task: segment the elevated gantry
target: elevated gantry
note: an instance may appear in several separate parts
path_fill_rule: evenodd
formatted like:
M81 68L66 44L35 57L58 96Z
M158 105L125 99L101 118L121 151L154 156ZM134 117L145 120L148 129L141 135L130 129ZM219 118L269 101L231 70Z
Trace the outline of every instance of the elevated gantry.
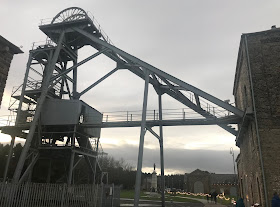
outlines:
M100 133L100 129L106 127L126 127L141 126L135 193L134 205L138 206L140 191L144 138L146 130L150 131L159 141L161 162L161 186L165 186L164 179L163 134L163 126L216 124L236 136L238 132L230 125L239 123L245 116L244 112L225 102L135 57L112 45L108 37L102 33L100 26L94 23L84 10L75 6L64 10L57 14L50 23L43 23L39 26L40 30L46 34L48 38L45 44L33 48L30 52L23 84L11 95L14 99L9 109L16 113L16 121L14 126L1 127L2 133L11 134L13 144L15 137L26 138L25 144L14 174L13 182L20 183L27 179L33 167L38 160L48 158L51 162L55 159L64 159L68 164L67 170L60 178L69 184L73 183L73 170L83 156L91 171L89 182L97 182L96 175L102 170L98 162L98 152ZM144 80L145 84L144 93L142 115L141 121L112 122L102 122L102 113L80 100L81 96L120 69L126 69ZM77 79L78 67L101 54L106 56L115 61L116 67L103 77L80 92L77 91ZM163 120L162 109L162 94L167 94L200 115L200 119L191 119ZM158 119L146 121L148 89L150 83L158 94ZM78 63L78 50L85 46L93 47L97 52ZM22 172L24 164L28 157L30 161L26 170ZM159 135L151 128L155 126L159 126ZM164 207L164 191L162 191L162 204ZM40 65L42 72L36 69ZM56 141L61 141L62 145L58 145ZM91 145L94 139L96 145ZM46 181L50 181L49 174Z

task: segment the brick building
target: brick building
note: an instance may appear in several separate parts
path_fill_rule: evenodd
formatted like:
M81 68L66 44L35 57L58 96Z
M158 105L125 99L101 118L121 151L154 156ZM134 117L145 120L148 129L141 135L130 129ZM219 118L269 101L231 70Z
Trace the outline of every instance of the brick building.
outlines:
M190 173L186 173L184 177L184 184L185 182L184 190L188 192L197 193L208 193L216 191L218 194L222 194L227 195L236 196L237 189L236 176L237 175L231 174L220 174L210 173L207 171L202 171L198 169Z
M1 104L3 95L10 66L12 60L15 53L16 54L23 53L19 48L4 38L0 35L0 106Z
M280 192L280 158L279 154L280 144L280 53L280 29L273 27L271 30L247 34L243 34L241 38L237 63L233 92L235 99L236 106L244 111L247 115L248 119L243 119L243 123L239 125L239 133L236 139L236 144L240 149L240 153L237 158L238 177L240 189L239 192L244 199L247 207L254 203L259 203L263 206L270 206L270 201L274 191Z

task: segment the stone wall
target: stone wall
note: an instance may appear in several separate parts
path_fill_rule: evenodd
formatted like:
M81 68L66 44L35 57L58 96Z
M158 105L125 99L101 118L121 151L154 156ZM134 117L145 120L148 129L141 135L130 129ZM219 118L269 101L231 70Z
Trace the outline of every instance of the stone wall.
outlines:
M10 65L13 58L13 55L16 54L23 53L19 48L10 42L0 35L0 106L1 106L3 94L4 94L4 90L6 85L6 81L8 76Z
M211 186L211 190L212 188L211 192L215 191L219 194L224 194L226 196L236 196L237 188L235 184L226 184L220 183L222 184L212 184Z
M220 174L210 173L207 171L202 171L198 169L188 174L186 172L184 179L185 186L184 190L188 192L197 193L208 193L216 191L218 194L223 193L228 196L229 195L235 196L236 194L237 193L232 194L230 193L234 191L229 189L233 188L232 187L236 188L236 183L235 185L236 177L234 174Z
M210 173L206 171L202 171L198 169L189 174L185 174L185 182L187 186L186 186L187 191L190 192L194 193L195 191L195 184L198 184L196 183L201 182L203 186L203 192L200 193L209 193L211 189L210 188Z
M6 51L5 49L6 45L1 44L1 41L0 44L0 106L1 104L3 95L6 84L6 82L8 75L9 70L11 62L13 58L13 53L10 51Z
M241 197L245 199L247 206L257 202L265 206L264 179L266 184L268 202L269 204L274 191L280 192L280 158L279 154L280 138L280 84L279 80L280 76L280 29L273 29L268 31L242 35L240 45L236 71L234 90L235 102L237 107L249 113L252 112L250 119L239 126L240 134L237 138L237 144L240 148L240 155L238 156L237 163ZM263 160L264 178L262 172L261 159ZM246 38L247 40L247 51L246 48Z

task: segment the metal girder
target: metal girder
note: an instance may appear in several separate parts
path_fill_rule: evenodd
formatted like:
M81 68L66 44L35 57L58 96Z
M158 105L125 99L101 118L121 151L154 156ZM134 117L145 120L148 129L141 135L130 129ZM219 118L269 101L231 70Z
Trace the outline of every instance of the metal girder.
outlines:
M146 121L146 125L150 127L159 126L162 124L162 126L181 126L202 125L211 125L236 124L241 123L242 118L239 117L235 115L231 115L231 116L220 118L197 119L192 119L162 120L163 121L155 120L148 120ZM141 121L121 121L119 122L103 122L100 124L81 124L80 127L87 128L104 128L125 127L140 127L141 125ZM28 130L30 126L30 124L26 124L21 127L22 130ZM10 127L0 127L0 130L3 130ZM6 133L9 134L11 133Z
M85 155L84 156L85 160L93 174L97 173L94 171L94 167L92 165L90 157L89 157ZM95 161L96 163L96 158Z
M174 86L168 81L164 78L160 77L172 90L167 90L166 88L166 93L168 94L177 100L195 111L206 118L206 119L213 118L217 118L216 116L206 111L201 108L199 98L197 94L195 94L195 97L197 105L196 105L187 98L186 96L176 89L174 89ZM225 124L218 124L218 126L219 126L232 134L236 136L237 135L237 131L233 128L232 127Z
M66 87L70 101L72 98L71 92L69 86L69 85L66 78L64 77L63 77Z
M64 38L64 31L62 31L59 38L58 43L53 56L52 56L51 60L47 66L45 71L48 71L44 80L43 80L40 98L38 101L34 117L30 127L29 132L27 136L26 141L21 154L14 174L13 180L14 184L18 182L22 171L27 154L31 145L34 134L36 127L38 121L40 116L42 107L45 101L48 91L49 82L53 73L54 67L56 63L62 46L62 42Z
M75 151L75 153L83 155L89 157L95 158L98 156L90 153L84 152L80 150L73 150L74 153Z
M152 128L148 126L146 126L146 129L160 141L161 138L160 137L156 132L154 132Z
M47 64L47 62L43 60L40 60L36 59L39 64L42 64L46 66ZM56 67L54 69L58 72L60 73L62 70L62 69L55 65L54 67ZM66 75L64 75L67 79L73 83L73 79ZM43 76L43 74L41 74L37 71L33 69L33 71L32 68L30 68L31 70L40 75L41 76Z
M163 127L161 123L159 126L159 135L160 139L159 140L160 150L160 154L161 172L161 193L162 207L165 207L165 186L164 169L164 157L163 140ZM159 121L162 121L162 96L160 93L158 96L159 114Z
M26 70L24 78L24 83L23 81L22 89L20 97L19 101L20 100L18 107L16 120L15 125L17 125L19 121L19 119L21 115L22 104L24 99L25 91L27 85L29 73L31 64L33 59L32 53L30 50L29 54L29 58L27 63Z
M80 157L76 162L73 167L73 171L75 169L83 158L84 157Z
M209 112L207 117L207 113L206 111L205 111L200 107L198 107L192 102L183 94L179 91L178 90L180 89L176 86L172 86L172 90L168 90L172 84L168 82L170 86L166 85L164 88L163 85L159 83L154 74L153 75L154 79L150 78L149 81L154 87L157 92L157 93L161 94L165 93L172 97L183 104L205 117L208 118L207 120L199 120L198 122L194 119L193 125L205 125L205 123L209 123L209 118L213 118L213 115L209 114ZM237 131L229 126L225 125L228 124L237 124L240 122L232 123L219 124L218 125L219 121L213 124L216 124L227 131L236 136L237 132ZM136 75L143 79L143 75L144 77L142 70L138 69L135 66L134 69L127 68ZM179 124L182 122L177 122L179 126L180 125L192 125L193 124L188 124L184 123L185 124ZM171 125L167 124L163 126L176 126L171 124L169 124ZM180 92L180 94L176 93L175 91ZM238 115L238 120L240 120L240 118ZM198 97L196 94L194 95ZM199 124L195 124L197 123L201 123ZM130 123L129 126L131 126Z
M136 179L135 186L134 205L136 207L138 207L140 196L141 180L142 170L143 154L144 144L144 140L146 129L145 131L146 123L147 104L148 98L149 78L150 73L149 72L148 70L145 70L145 78L144 93L143 102L142 113L141 126L140 137L139 146L138 157L137 166Z
M18 183L21 184L26 178L36 163L39 157L39 153L37 153L33 158L31 162L20 179Z
M206 119L206 120L211 119L218 119L215 116L202 109L198 107L187 98L183 95L181 95L181 96L177 94L173 91L169 90L164 91L169 95L176 99L177 100L195 111L201 115L207 118ZM236 136L237 135L237 131L231 127L223 124L216 124L232 134ZM243 117L236 116L240 119ZM240 122L235 123L236 124Z
M10 164L11 159L12 157L14 144L15 142L15 136L11 136L10 148L9 151L6 163L4 172L3 181L4 183L6 180L8 171Z
M160 70L157 68L141 60L110 44L106 42L101 40L93 35L79 28L74 28L74 30L85 36L87 38L94 42L95 42L109 49L123 57L129 60L135 64L140 66L149 70L149 71L161 76L183 88L192 92L219 106L243 118L244 112L237 108L201 90L165 72Z
M85 63L101 54L107 50L107 48L104 49L99 51L85 59L75 65L73 65L73 66L58 74L54 76L50 79L50 82L54 81L55 79L59 77L68 73L74 69L80 66Z
M185 90L185 91L187 90L179 86L173 86L174 89L179 90ZM169 89L169 86L163 85L158 86L162 89Z
M200 108L201 108L199 97L197 94L194 94L197 106Z
M73 169L75 154L75 151L73 150L72 149L71 154L69 166L68 177L67 181L68 185L71 185L72 181Z
M209 113L208 113L201 108L198 94L192 91L194 93L197 105L196 105L192 102L183 94L179 91L183 89L187 91L191 91L181 86L175 86L170 83L166 78L161 76L158 73L154 72L156 73L152 73L154 79L150 78L149 77L149 82L153 85L158 94L166 93L180 102L189 107L200 114L207 118L215 116ZM143 69L140 69L139 65L135 66L136 64L129 59L130 60L127 60L128 64L127 65L128 69L135 74L143 79L144 79L144 74L142 70ZM221 127L232 134L235 135L237 134L237 131L230 126L224 125L218 125ZM165 82L169 84L165 86L161 84L160 84L156 78L155 74L161 78L167 81ZM244 113L243 112L227 103L224 102L220 100L223 104L228 105L232 108L233 108L242 113L240 113L236 115L241 116L239 115ZM115 61L116 61L117 57L114 57ZM179 100L183 98L185 100ZM223 108L225 107L221 106L219 106ZM174 93L175 90L176 95ZM180 96L178 97L174 97L176 96ZM162 90L159 89L164 89Z
M53 88L53 87L63 79L63 76L60 76L57 80L49 85L49 89Z
M199 106L196 105L188 99L185 95L180 92L177 86L173 86L170 82L165 79L161 77L160 78L168 84L164 87L162 87L163 85L159 83L159 82L156 78L154 73L153 75L154 79L151 79L150 77L150 82L154 87L158 94L166 93L167 94L183 104L187 106L195 111L201 115L207 118L212 118L215 116L213 115L212 115L203 110L200 106L199 98L196 93L195 95L197 104L198 102L199 104ZM230 126L228 126L224 124L218 124L219 126L232 134L236 136L237 132L237 131ZM141 78L143 78L142 70L139 69L129 70ZM161 90L157 89L158 87L162 89Z
M77 55L74 51L73 53L73 50L69 48L65 42L62 42L62 43L64 47L62 47L63 51L67 53L73 60L77 59Z
M114 73L120 68L117 67L111 71L98 80L94 83L85 89L80 93L78 93L78 97L75 98L78 98L80 97L87 92L100 83Z
M59 71L59 74L63 72L63 70L56 66L55 65L55 69L58 73ZM73 79L71 78L67 75L62 75L65 77L71 82L73 83Z
M198 119L187 119L167 120L161 120L163 121L155 120L147 120L146 122L146 126L151 127L163 125L161 126L181 126L202 125L219 125L234 124L239 124L242 118L239 117L235 115L231 116L222 118L218 118ZM100 124L82 124L81 127L88 128L104 128L125 127L137 127L141 126L141 121L122 121L120 122L104 122Z

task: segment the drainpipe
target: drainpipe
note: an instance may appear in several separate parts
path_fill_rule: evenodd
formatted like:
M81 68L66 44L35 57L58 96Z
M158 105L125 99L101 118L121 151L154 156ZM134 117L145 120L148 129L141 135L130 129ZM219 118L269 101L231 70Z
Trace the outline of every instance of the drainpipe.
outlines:
M260 160L261 168L262 172L263 184L264 188L265 202L267 207L269 206L267 192L266 180L265 178L264 169L262 153L260 142L260 138L259 133L258 124L256 110L254 94L253 86L252 75L251 71L249 55L248 48L247 39L247 35L243 35L245 36L245 44L246 50L247 62L249 74L250 83L251 87L252 100L253 104L254 114L255 123L257 139L259 148Z

